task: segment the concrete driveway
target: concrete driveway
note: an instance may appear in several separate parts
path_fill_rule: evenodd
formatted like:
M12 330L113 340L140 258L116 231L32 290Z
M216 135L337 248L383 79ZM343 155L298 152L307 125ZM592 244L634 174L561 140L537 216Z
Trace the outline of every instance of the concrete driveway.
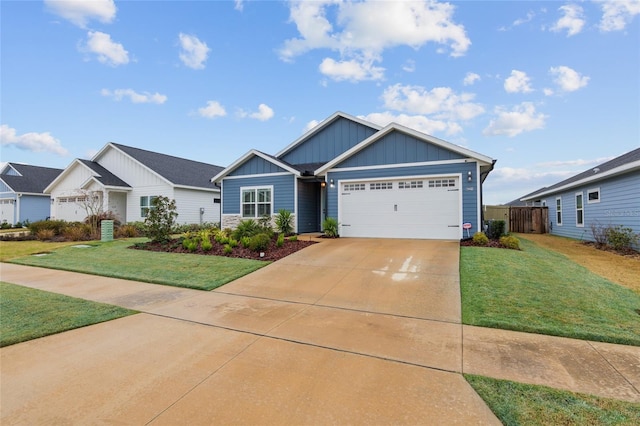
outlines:
M204 292L3 264L1 280L141 310L141 314L0 349L2 370L1 424L87 423L173 424L500 424L462 376L462 334L458 270L458 242L406 240L340 239L319 243L212 292Z

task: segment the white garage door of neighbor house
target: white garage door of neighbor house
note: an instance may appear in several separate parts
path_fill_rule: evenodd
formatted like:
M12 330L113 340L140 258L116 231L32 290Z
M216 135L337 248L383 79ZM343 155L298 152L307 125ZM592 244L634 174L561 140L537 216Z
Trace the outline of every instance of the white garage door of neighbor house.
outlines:
M340 213L341 236L346 237L407 238L420 239L460 239L461 205L460 186L458 177L424 177L426 178L396 179L340 183Z
M55 219L60 220L71 221L69 222L78 221L83 221L87 216L86 209L82 205L75 197L64 197L56 199L55 214Z
M14 202L16 202L12 199L2 199L0 202L0 224L5 222L12 225L14 224L14 215L15 211Z

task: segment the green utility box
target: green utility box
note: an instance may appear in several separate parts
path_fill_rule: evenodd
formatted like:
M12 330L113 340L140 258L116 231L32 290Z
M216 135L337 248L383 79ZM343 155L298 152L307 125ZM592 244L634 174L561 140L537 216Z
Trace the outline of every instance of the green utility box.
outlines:
M101 241L105 242L109 241L113 241L114 235L114 221L112 220L102 220L101 223Z

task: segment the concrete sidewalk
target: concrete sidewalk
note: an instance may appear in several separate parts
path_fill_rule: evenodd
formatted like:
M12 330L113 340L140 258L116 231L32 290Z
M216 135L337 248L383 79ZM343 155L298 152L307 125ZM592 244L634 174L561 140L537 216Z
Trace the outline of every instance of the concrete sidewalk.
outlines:
M0 272L3 281L139 310L141 314L0 349L2 360L1 423L43 423L55 420L79 423L112 422L173 424L177 422L204 423L421 423L500 424L463 378L461 372L536 384L640 403L640 348L598 343L460 325L457 283L457 257L451 255L457 245L404 244L393 249L400 257L389 260L390 246L370 247L364 256L357 240L345 240L329 249L322 242L214 291L207 292L1 263Z

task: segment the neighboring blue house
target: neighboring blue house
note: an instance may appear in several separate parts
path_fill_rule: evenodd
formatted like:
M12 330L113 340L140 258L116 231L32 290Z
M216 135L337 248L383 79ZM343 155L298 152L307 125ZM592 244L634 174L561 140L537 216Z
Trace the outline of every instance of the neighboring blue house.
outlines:
M283 209L292 212L295 219L295 233L321 232L321 224L327 216L339 221L339 234L344 237L416 238L433 239L459 239L481 229L482 184L496 161L481 154L394 123L382 128L374 124L343 113L337 112L273 156L252 149L211 179L222 187L222 228L234 228L243 219L273 216ZM470 229L463 231L463 223L469 223Z
M640 234L640 148L638 148L551 186L543 188L522 198L521 200L530 204L549 206L550 233L557 235L578 239L594 241L591 226L614 226L621 225L632 229L635 233Z
M0 222L13 225L18 222L22 223L27 220L33 222L46 219L50 217L51 204L49 195L43 193L44 188L48 186L63 170L51 168L12 163L7 163L0 171Z

